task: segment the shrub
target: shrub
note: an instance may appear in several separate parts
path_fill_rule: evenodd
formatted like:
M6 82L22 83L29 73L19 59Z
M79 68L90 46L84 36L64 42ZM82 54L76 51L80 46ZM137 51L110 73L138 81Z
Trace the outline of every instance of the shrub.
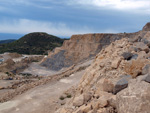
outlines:
M61 95L59 99L61 100L63 100L66 99L62 96Z

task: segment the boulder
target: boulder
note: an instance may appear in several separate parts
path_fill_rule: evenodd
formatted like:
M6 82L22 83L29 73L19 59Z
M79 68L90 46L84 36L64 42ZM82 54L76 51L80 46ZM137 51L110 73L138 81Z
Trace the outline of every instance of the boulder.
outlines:
M140 81L138 82L137 80L134 80L130 81L128 88L125 89L118 93L117 94L117 99L116 101L117 105L117 109L118 113L149 113L150 109L150 87L149 83L148 83L144 81Z
M129 52L125 52L121 55L124 57L124 60L130 60L135 59L139 56L137 54L133 54Z
M150 64L146 64L143 68L142 71L143 76L144 75L148 73L150 73Z
M82 95L75 97L73 101L73 106L78 107L82 106L84 103L84 96Z
M102 96L98 99L99 103L99 107L102 108L108 105L108 98L106 96Z
M116 94L120 91L124 89L128 86L128 81L133 77L130 75L123 75L122 78L115 82L114 86L113 93Z
M84 94L83 93L84 99L84 103L86 103L91 99L92 95L93 94L89 92Z
M114 85L113 84L109 79L103 78L99 80L97 84L97 88L99 88L96 90L101 91L112 92L113 90Z
M142 73L142 69L145 65L149 63L149 60L145 59L135 59L137 60L132 60L128 62L126 62L123 68L124 71L128 74L132 76L132 78L135 78Z
M140 51L145 51L147 54L149 51L149 47L145 44L142 42L138 42L134 43L135 47Z
M114 95L109 99L108 100L108 104L114 108L116 108L116 95Z
M102 91L102 93L101 91L99 95L100 97L98 99L92 100L91 104L92 102L92 108L96 110L100 108L102 108L108 106L109 106L109 102L113 99L114 99L114 95L111 94L113 93L110 93Z
M147 74L143 77L143 81L150 83L150 74L149 73Z
M112 65L111 65L113 69L117 69L121 61L121 59L120 58L116 58L116 59L112 61Z

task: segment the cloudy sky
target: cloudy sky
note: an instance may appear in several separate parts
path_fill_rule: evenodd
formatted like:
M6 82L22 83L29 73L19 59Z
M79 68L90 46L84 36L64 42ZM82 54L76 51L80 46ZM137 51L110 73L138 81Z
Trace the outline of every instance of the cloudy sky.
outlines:
M131 32L135 32L142 29L145 24L150 21L150 0L0 0L0 39L13 38L19 38L27 33L34 32L44 32L61 37L69 37L73 34L92 33L108 33Z

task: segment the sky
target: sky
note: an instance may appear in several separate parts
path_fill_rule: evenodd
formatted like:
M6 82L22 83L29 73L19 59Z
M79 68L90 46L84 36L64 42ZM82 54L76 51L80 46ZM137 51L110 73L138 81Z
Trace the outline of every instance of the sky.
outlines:
M110 33L131 32L135 32L141 30L144 25L148 22L150 22L150 0L0 0L0 40L16 38L17 39L24 35L28 33L35 32L44 32L63 38L67 38L72 37L70 36L74 34L97 33Z

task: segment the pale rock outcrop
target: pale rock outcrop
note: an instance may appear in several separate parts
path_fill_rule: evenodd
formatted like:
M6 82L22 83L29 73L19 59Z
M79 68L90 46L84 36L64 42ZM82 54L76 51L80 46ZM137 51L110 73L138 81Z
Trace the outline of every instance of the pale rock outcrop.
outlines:
M84 96L82 95L79 96L74 98L73 105L76 107L78 107L84 104Z
M150 96L149 98L150 92L150 84L144 81L137 82L139 81L135 80L132 80L129 84L128 88L127 88L123 90L117 94L117 109L118 113L149 113L150 109Z

